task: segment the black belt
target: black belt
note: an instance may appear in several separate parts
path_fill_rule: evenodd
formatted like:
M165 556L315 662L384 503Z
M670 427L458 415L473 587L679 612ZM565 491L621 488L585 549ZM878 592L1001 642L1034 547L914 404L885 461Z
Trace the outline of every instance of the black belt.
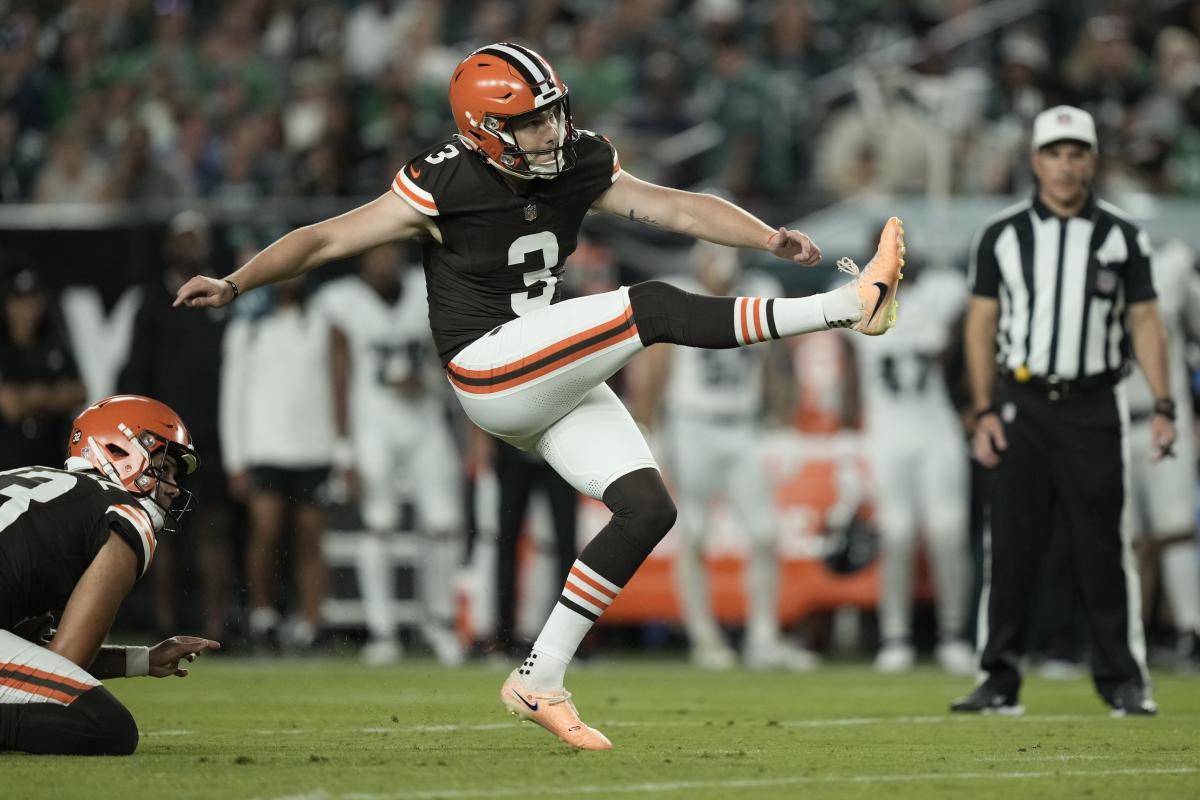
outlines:
M1051 400L1057 400L1075 394L1086 394L1110 388L1116 385L1124 376L1120 370L1109 371L1109 372L1069 379L1032 375L1019 375L1011 371L1002 371L1001 376L1012 384L1044 394Z

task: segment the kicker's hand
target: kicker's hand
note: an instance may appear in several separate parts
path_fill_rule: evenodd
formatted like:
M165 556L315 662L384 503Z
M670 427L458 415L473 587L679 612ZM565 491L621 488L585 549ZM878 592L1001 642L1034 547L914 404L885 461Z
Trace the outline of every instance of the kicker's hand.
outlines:
M236 295L232 285L227 281L199 275L191 278L179 289L172 307L177 307L182 305L190 307L222 307L232 302Z
M219 642L198 637L184 636L176 636L159 643L149 650L149 675L155 677L167 677L173 675L186 678L188 670L179 666L180 661L193 662L203 651L220 649Z
M768 250L777 257L786 260L790 260L806 266L812 266L820 263L822 255L820 249L806 234L781 227L767 239Z

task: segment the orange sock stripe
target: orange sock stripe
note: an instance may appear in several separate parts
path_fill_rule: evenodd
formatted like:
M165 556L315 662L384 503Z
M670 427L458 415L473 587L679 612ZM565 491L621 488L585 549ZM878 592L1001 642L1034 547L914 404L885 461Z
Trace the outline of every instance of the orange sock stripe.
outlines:
M584 602L603 611L607 608L609 604L591 595L568 581L565 585L564 591L574 595L577 600Z
M742 344L750 344L750 335L747 320L747 302L746 298L738 298L738 304L740 307L740 320L742 335Z
M570 576L595 589L601 593L607 598L609 603L616 598L616 593L592 579L576 567L572 567L570 571Z
M757 341L761 342L767 340L763 333L762 325L759 312L760 306L762 302L762 298L755 297L753 303L752 315L754 322Z

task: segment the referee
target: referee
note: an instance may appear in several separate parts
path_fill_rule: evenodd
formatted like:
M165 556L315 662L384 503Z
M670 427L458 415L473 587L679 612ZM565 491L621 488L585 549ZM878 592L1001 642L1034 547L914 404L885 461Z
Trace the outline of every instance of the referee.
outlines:
M1148 236L1115 207L1095 197L1090 186L1097 163L1097 139L1092 116L1076 107L1061 106L1041 112L1034 121L1031 160L1038 187L1036 195L989 222L980 232L971 265L972 293L965 329L966 353L977 422L974 437L974 455L990 472L990 575L985 577L986 623L981 612L981 684L951 706L952 711L1020 714L1021 668L1035 576L1055 519L1063 520L1090 635L1094 684L1115 715L1156 713L1146 671L1138 579L1131 559L1125 509L1128 481L1128 409L1122 384L1130 355L1136 356L1156 400L1151 429L1153 458L1169 455L1175 438L1174 407L1169 390L1164 331L1151 278Z

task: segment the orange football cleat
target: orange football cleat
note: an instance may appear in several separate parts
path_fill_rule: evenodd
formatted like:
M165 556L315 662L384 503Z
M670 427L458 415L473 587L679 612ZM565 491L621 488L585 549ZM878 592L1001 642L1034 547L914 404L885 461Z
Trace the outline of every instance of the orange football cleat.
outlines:
M881 234L877 252L865 268L861 268L850 258L840 258L837 263L838 269L856 277L855 288L857 292L861 317L855 322L848 321L842 325L864 334L873 336L885 334L896 322L898 306L896 295L899 280L903 277L901 270L905 263L904 257L906 252L902 222L898 217L890 217Z
M568 744L579 749L592 750L612 750L612 743L604 734L582 722L575 707L571 701L571 693L563 689L551 692L534 692L524 687L515 669L503 684L501 691L501 700L511 713L524 720L535 722Z

